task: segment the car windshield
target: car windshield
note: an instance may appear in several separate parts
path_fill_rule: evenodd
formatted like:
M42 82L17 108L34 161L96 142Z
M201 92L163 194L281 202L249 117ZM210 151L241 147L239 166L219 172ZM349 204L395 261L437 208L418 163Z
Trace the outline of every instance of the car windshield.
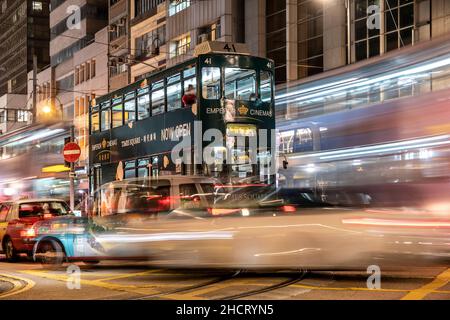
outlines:
M64 202L56 201L40 201L38 202L33 202L21 203L19 206L19 218L32 217L42 216L46 214L49 214L53 216L57 216L66 215L70 213L70 209L68 207Z

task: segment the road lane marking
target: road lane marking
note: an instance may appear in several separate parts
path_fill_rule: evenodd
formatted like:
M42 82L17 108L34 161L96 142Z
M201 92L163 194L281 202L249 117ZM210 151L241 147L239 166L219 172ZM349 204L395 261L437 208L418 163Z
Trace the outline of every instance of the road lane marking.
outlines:
M84 285L100 287L105 289L124 292L136 294L146 294L146 295L159 293L157 291L133 285L121 285L99 281L100 280L87 280L80 278L80 284ZM58 281L67 282L68 276L65 275L51 274L44 271L32 270L24 270L19 272L21 272L32 275L40 277Z
M361 287L327 287L315 286L299 284L293 284L292 287L299 287L304 289L319 290L341 291L359 291L380 292L407 292L412 290L406 289L373 289Z
M428 294L436 292L436 290L444 286L449 283L450 279L450 268L443 272L438 275L433 281L417 289L411 291L401 299L404 300L420 300L426 297Z
M141 272L128 274L119 274L105 278L97 279L94 281L107 281L121 279L133 277L142 276L154 273L156 273L162 270L155 269L157 270L149 270Z
M17 276L10 275L8 274L4 274L0 273L0 279L3 279L2 280L13 284L13 289L6 292L7 293L0 294L0 299L14 295L22 293L29 290L35 286L35 282L29 279ZM23 281L25 284L24 286L22 283Z

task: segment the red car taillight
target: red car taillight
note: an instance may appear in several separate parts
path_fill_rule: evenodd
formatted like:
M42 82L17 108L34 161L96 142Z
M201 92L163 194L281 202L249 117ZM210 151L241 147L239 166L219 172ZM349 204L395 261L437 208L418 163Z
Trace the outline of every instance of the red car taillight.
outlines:
M20 231L20 237L25 238L35 237L36 235L34 228L31 227Z
M284 205L280 207L280 210L284 212L294 212L296 211L296 207L291 205Z

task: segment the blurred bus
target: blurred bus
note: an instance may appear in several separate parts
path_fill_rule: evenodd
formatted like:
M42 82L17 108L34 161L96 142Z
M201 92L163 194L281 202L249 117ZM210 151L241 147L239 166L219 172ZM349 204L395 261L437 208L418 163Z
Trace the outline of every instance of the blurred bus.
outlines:
M355 193L361 193L358 201L388 205L426 205L446 201L449 186L450 150L450 45L447 37L397 51L368 61L325 73L312 79L294 84L277 92L277 116L279 162L288 168L280 170L280 183L284 185L314 189L325 197L333 197L336 202L355 203Z
M62 123L55 123L53 124L33 124L14 131L8 132L0 136L0 201L22 198L56 197L67 200L69 195L69 185L68 168L64 166L62 151L64 144L64 138L69 136L69 125Z

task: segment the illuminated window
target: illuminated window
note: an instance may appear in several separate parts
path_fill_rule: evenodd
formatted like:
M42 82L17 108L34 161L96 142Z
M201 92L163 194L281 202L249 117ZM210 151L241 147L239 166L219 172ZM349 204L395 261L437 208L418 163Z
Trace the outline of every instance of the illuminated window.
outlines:
M37 12L43 11L43 3L38 1L32 1L32 10L35 11L39 11Z
M28 120L28 111L24 110L18 110L17 115L17 121L20 122L27 122Z
M191 38L189 34L186 36L173 42L172 42L171 46L170 55L171 58L185 54L189 51L191 42Z
M251 69L229 68L225 68L225 96L227 99L250 100L256 99L256 71Z
M175 15L177 13L187 8L191 5L191 1L189 0L171 0L169 4L169 16Z
M216 67L203 67L202 70L202 94L204 99L220 99L220 68Z

